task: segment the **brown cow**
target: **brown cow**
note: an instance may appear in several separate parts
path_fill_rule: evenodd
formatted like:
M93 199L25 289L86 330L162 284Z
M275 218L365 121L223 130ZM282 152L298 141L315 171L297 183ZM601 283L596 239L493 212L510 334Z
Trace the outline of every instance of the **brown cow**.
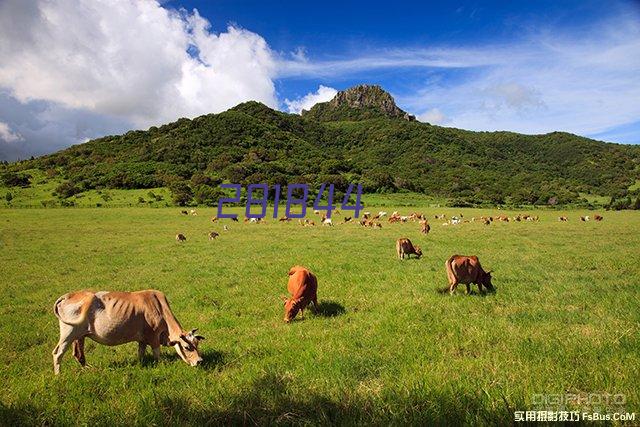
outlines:
M398 258L404 259L406 253L408 259L411 254L415 254L418 259L422 256L422 251L420 247L416 245L414 246L410 240L406 238L399 238L396 243L396 249Z
M288 323L293 320L299 311L304 315L303 310L311 303L313 303L313 311L316 312L318 307L317 300L317 280L316 276L303 266L295 266L290 269L288 275L290 276L287 287L290 297L283 297L285 312L284 321Z
M186 241L186 237L182 233L178 233L176 236L176 241L180 243Z
M599 222L603 220L603 217L601 215L597 214L594 215L594 220Z
M568 220L569 219L565 216L560 216L559 219L560 222L567 222Z
M151 346L155 361L159 358L161 345L174 347L181 358L193 367L202 361L198 351L198 343L205 338L196 334L197 328L187 333L182 327L171 311L168 301L162 292L153 290L135 292L100 292L82 291L66 294L57 299L54 305L54 313L59 320L60 336L58 344L53 351L54 374L58 374L60 370L60 361L71 344L74 356L83 367L86 363L84 352L84 341L86 337L101 344L112 346L138 341L138 354L141 362L147 345Z
M470 256L452 255L445 263L449 284L449 290L452 295L455 290L457 285L461 283L466 285L466 293L469 294L471 290L470 285L472 283L477 284L480 292L483 292L483 286L491 291L495 290L491 282L491 272L485 272L481 266L477 256Z
M208 236L209 240L213 240L219 236L219 233L213 231L208 234Z

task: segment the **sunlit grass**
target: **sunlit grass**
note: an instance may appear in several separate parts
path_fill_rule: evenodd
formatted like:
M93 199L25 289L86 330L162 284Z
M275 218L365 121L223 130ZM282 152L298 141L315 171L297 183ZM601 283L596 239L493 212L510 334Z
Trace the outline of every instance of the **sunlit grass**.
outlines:
M313 424L404 423L511 423L514 410L527 410L535 393L622 393L627 397L626 410L638 412L640 375L639 292L640 215L636 212L603 212L604 222L579 222L580 211L537 211L541 222L444 225L433 214L464 214L465 219L492 211L436 208L401 209L402 215L417 209L429 215L433 231L427 236L420 235L417 223L387 225L378 231L353 224L311 228L292 223L243 224L225 221L230 230L224 233L221 223L211 224L212 209L198 209L199 216L182 216L179 208L147 209L0 209L0 378L4 387L0 400L0 424L124 424L309 423ZM100 290L160 289L167 294L174 312L185 328L198 327L207 340L203 344L205 367L190 368L170 349L163 349L160 363L137 364L136 344L106 347L87 341L88 368L83 369L67 353L59 379L52 374L51 352L59 337L51 305L62 293L85 288ZM484 267L493 271L497 293L487 296L438 293L446 284L444 261L453 253L478 255ZM287 271L294 264L306 265L318 276L322 314L314 316L309 310L304 319L285 325L279 296L286 293ZM394 245L397 237L407 237L422 246L425 256L419 260L396 260ZM174 237L179 231L187 236L187 243L177 244ZM222 233L214 242L207 239L208 230ZM569 215L569 223L558 223L558 215Z

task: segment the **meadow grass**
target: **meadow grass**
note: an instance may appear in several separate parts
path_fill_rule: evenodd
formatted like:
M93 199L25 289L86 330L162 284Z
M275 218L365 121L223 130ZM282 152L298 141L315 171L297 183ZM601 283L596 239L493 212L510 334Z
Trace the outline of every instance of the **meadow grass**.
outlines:
M624 394L626 411L640 411L640 309L640 214L636 212L605 212L602 223L578 221L587 211L539 211L540 222L444 225L432 215L463 213L465 218L498 211L437 208L416 209L429 215L432 231L428 236L420 235L418 223L384 225L381 230L365 229L353 223L330 227L301 227L296 223L243 224L226 221L229 231L209 221L215 210L198 208L199 216L180 216L180 208L148 209L141 208L77 209L0 209L0 378L4 389L0 397L0 425L63 425L344 424L512 424L515 410L532 409L534 394ZM85 288L100 290L158 289L166 293L175 314L186 330L197 327L206 340L202 344L204 365L195 369L184 364L172 349L164 348L160 362L138 363L136 343L109 348L87 340L86 353L89 367L83 369L67 352L60 377L53 376L51 352L58 340L58 323L51 309L55 299L64 293ZM286 325L280 295L285 294L288 268L297 263L307 266L318 276L320 311ZM497 293L464 295L463 286L452 296L438 291L446 286L445 259L454 254L477 254L485 268L492 270ZM406 236L424 249L423 259L397 260L395 254L395 239ZM186 244L177 244L174 238L179 231L187 236ZM208 230L222 233L216 241L207 240ZM569 223L558 223L558 215L568 215Z

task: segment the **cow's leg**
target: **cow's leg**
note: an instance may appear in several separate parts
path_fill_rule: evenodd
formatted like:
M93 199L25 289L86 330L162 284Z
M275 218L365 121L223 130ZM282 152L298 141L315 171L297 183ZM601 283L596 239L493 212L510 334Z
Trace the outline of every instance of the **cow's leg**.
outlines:
M456 282L454 282L450 284L449 290L450 294L452 294L454 293L458 283Z
M160 355L160 347L159 345L155 347L152 347L153 355L154 360L157 362L159 361Z
M138 356L140 363L143 363L146 350L146 344L142 342L138 342Z
M54 372L57 376L60 371L60 362L64 354L72 343L77 338L74 332L74 327L70 325L60 322L60 338L58 344L54 349L52 353L53 357Z
M465 283L466 289L466 293L467 295L471 293L471 287L469 283L467 283L466 285Z
M73 341L73 355L74 357L83 367L86 366L86 362L84 350L84 344L85 336Z
M312 301L313 303L313 313L316 314L318 313L318 306L317 297L314 297Z

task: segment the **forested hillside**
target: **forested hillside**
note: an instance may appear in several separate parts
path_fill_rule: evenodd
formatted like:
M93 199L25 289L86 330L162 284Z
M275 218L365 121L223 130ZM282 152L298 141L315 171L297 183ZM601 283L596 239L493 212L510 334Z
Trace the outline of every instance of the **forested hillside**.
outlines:
M375 86L375 99L384 98L382 103L368 99L371 87L363 87L359 96L317 105L302 116L275 111L257 102L243 103L223 113L184 119L159 127L96 139L47 156L4 166L3 177L5 186L30 184L20 171L36 168L65 180L55 192L62 198L90 189L111 188L130 189L168 186L176 193L197 196L199 202L207 203L218 198L217 185L222 182L279 184L308 183L317 188L320 183L334 183L338 189L345 189L350 182L360 182L365 192L413 191L450 199L459 204L562 204L579 202L579 193L635 198L637 190L628 190L640 177L640 147L606 143L561 132L539 135L525 135L508 132L475 132L420 123L390 104L383 91Z

